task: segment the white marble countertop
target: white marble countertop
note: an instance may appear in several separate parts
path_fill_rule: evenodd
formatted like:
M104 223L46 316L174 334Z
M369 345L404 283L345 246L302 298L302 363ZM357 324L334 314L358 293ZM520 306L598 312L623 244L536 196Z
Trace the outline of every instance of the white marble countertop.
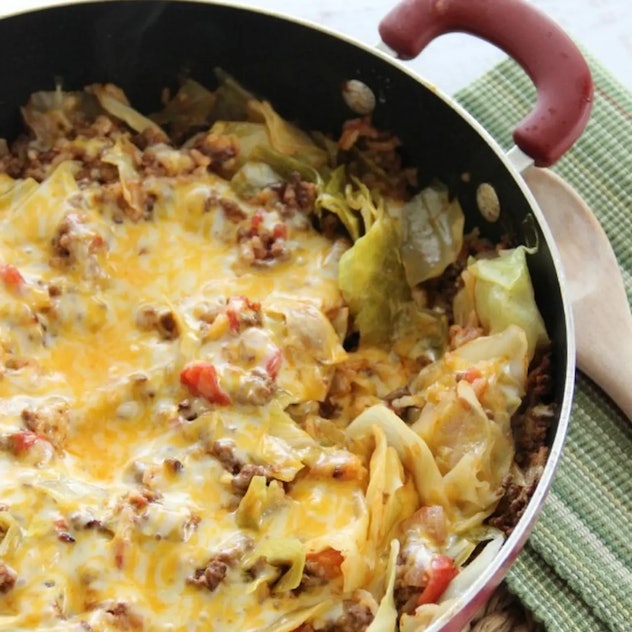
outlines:
M632 90L632 9L629 0L530 0L533 4L549 15L617 77L626 86ZM316 23L371 45L379 43L378 26L381 19L396 4L394 0L222 0L226 4L244 5L280 13ZM450 34L437 39L416 59L409 62L411 68L448 94L452 94L472 81L507 56L486 42L461 34ZM0 15L40 6L69 3L73 0L0 0Z

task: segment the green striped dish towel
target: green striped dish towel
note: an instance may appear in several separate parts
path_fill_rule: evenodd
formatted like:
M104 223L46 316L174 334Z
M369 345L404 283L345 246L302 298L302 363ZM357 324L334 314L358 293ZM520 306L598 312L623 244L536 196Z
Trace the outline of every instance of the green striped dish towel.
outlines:
M611 630L632 632L632 424L587 377L578 372L570 429L562 458L552 489L535 528L507 578L507 585L551 632L566 632ZM619 263L629 302L632 295L632 96L597 62L587 55L595 83L595 99L591 118L583 136L553 169L575 188L592 209L609 237ZM530 111L535 101L535 90L523 70L512 60L506 60L455 96L458 100L507 150L512 144L513 126ZM632 362L632 358L621 358L621 364Z

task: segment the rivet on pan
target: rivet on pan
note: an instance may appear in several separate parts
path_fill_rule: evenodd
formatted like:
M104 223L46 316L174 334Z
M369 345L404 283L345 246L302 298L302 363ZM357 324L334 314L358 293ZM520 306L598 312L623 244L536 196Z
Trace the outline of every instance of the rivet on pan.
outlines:
M353 79L345 82L342 88L342 95L345 102L351 110L360 115L368 115L375 109L376 99L372 90L365 84L358 80Z
M478 186L476 193L476 200L479 211L486 220L490 222L496 222L499 218L501 210L499 200L496 192L492 185L488 183L483 183Z

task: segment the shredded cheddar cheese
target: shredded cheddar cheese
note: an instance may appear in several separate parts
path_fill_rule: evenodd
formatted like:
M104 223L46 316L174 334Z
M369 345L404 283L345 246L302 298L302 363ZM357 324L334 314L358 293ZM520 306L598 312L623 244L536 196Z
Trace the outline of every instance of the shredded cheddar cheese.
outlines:
M435 603L481 541L498 540L500 533L482 524L495 509L514 456L510 420L526 388L527 344L524 332L515 325L491 337L475 326L464 344L448 346L445 315L414 303L410 289L400 285L392 300L383 295L380 317L392 320L395 333L364 338L362 317L349 306L340 282L341 261L351 251L350 235L372 227L394 236L402 201L395 196L375 204L364 184L346 201L296 171L279 176L279 155L309 175L324 167L327 153L303 132L283 121L266 102L249 101L251 119L236 126L220 121L177 148L158 125L133 111L118 88L94 85L82 93L35 95L23 113L32 136L1 161L0 183L0 630L323 632L386 631L438 618L452 603ZM265 145L259 158L245 159L244 129ZM326 231L322 208L337 216L336 230ZM301 166L291 147L298 145L310 164ZM447 580L430 577L437 559ZM170 122L169 105L159 121ZM372 303L378 288L366 288ZM220 97L207 93L212 108ZM187 91L204 90L190 82Z

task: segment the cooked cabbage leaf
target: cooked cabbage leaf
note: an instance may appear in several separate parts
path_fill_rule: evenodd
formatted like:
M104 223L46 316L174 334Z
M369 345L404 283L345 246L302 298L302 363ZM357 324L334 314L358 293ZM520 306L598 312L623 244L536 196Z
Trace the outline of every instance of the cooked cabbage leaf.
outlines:
M178 91L165 105L163 109L151 117L156 124L168 126L171 137L180 138L186 136L190 130L210 126L212 115L216 101L216 95L193 79L188 78L183 82Z
M131 128L137 132L141 133L148 129L151 129L166 141L167 136L161 128L155 122L141 114L131 106L124 93L120 88L111 84L93 84L86 89L89 93L94 95L98 100L102 108L114 117L123 121Z
M0 214L4 213L9 209L20 206L28 197L36 191L39 186L37 181L31 178L21 179L14 179L4 173L0 175Z
M51 148L55 141L70 132L79 120L92 120L103 110L96 98L84 91L78 92L68 92L58 88L53 91L42 91L33 93L25 106L20 110L25 123L35 136L37 149L44 150Z
M448 266L455 261L462 247L463 237L464 216L457 198L450 199L447 188L441 185L434 185L424 189L401 208L401 224L402 230L401 255L408 283L412 287L423 281L439 276Z
M448 587L439 600L440 603L461 597L472 585L490 565L506 539L502 532L488 528L487 533L489 540L484 544L483 548L470 563L468 563L450 583Z
M7 191L0 199L0 208L6 207L4 202L13 204L13 219L4 225L1 237L3 242L10 246L16 246L22 243L49 241L55 233L60 222L73 208L68 201L79 189L74 176L77 166L75 162L65 161L58 165L50 175L40 184L28 179ZM34 217L38 218L38 222L33 222ZM42 209L47 209L47 213L42 213Z
M289 181L296 173L304 180L310 182L318 182L320 178L319 172L311 163L300 156L286 155L272 145L265 124L246 121L220 121L215 123L211 129L211 133L222 135L234 135L238 141L239 152L236 158L236 164L238 168L231 181L231 186L237 194L253 195L263 188L276 182Z
M495 259L481 259L472 261L464 274L465 286L454 299L455 318L459 324L466 324L470 315L473 310L479 321L488 333L493 334L502 331L511 324L519 325L527 335L529 360L533 358L535 351L539 346L547 344L549 340L544 323L535 301L533 288L526 260L525 248L521 246L514 249L501 251Z
M103 162L116 166L119 175L123 196L128 205L134 210L138 217L142 217L144 212L144 202L141 190L141 179L136 166L141 161L140 151L130 140L123 136L120 136L112 147L103 152L102 157Z
M445 352L448 330L446 317L414 301L411 289L416 283L441 274L446 266L457 258L462 242L463 215L457 202L449 202L444 187L427 188L401 208L387 208L383 200L373 195L365 186L345 184L343 168L337 168L317 200L317 205L337 214L356 243L341 257L339 267L339 285L363 340L370 344L394 343L397 354L414 359L424 356L432 362Z
M252 100L249 104L249 110L251 115L265 123L270 143L272 147L283 155L295 157L317 168L324 166L328 160L327 152L317 145L307 133L282 118L267 101Z
M399 232L396 219L384 213L371 227L367 233L356 241L353 247L343 254L339 263L339 284L342 294L352 313L363 340L370 344L380 344L390 341L396 316L402 304L411 300L411 291L405 277L399 252Z
M431 361L438 360L445 352L448 336L448 323L446 315L441 313L420 307L413 300L400 306L396 313L393 335L393 349L398 355L412 359L424 358Z
M9 511L2 511L0 514L0 558L5 558L12 557L19 547L23 537L22 530L16 520Z
M279 481L273 480L267 486L265 476L254 476L249 485L246 493L241 500L236 513L236 520L238 527L258 530L266 511L282 502L285 496L283 488Z
M237 163L241 166L251 159L251 155L256 147L268 144L268 138L265 126L264 124L246 121L226 121L222 120L214 123L209 132L221 136L232 136L236 137L239 143L239 152L237 158Z
M388 445L384 430L376 425L372 427L375 440L375 447L371 456L370 465L370 477L366 492L367 505L369 510L370 522L367 550L364 555L373 556L385 546L395 525L413 513L418 506L419 499L411 479L406 479L403 466L395 449Z
M216 101L214 112L214 117L216 120L241 121L248 119L248 109L250 101L256 98L229 74L219 68L215 68L214 72L219 82L219 86L214 92Z
M256 632L295 632L301 629L302 624L315 619L324 614L332 608L333 602L329 599L322 599L317 604L297 609L281 616L268 626L264 628L259 628Z
M367 233L378 218L385 214L384 202L381 197L372 193L366 185L355 177L348 178L345 165L340 165L324 180L315 203L315 210L320 218L323 211L329 211L337 216L354 242L358 240L360 236Z
M494 508L502 493L502 483L511 466L513 455L511 417L520 403L526 384L527 346L525 334L518 326L510 326L503 332L471 341L424 369L411 385L411 392L425 401L419 419L410 427L393 412L381 404L363 411L345 430L350 441L362 441L374 435L376 442L374 458L386 464L387 454L375 428L381 429L389 446L395 449L400 461L413 478L416 490L423 504L443 506L454 530L459 532L480 524ZM385 524L381 509L375 513L373 487L380 484L378 478L370 482L371 500L369 507L373 521ZM469 381L457 377L466 374L470 370L486 382L477 392ZM371 463L371 477L375 474L374 462Z
M259 101L230 76L216 68L216 74L221 82L214 94L216 100L213 114L216 121L211 131L226 134L234 134L239 140L238 165L242 166L250 160L266 163L273 170L287 180L293 172L297 172L305 179L316 181L317 170L325 166L328 160L328 152L313 141L308 134L279 115L267 101Z
M388 562L386 570L386 583L385 592L381 600L377 611L373 620L366 630L366 632L392 632L395 628L397 622L398 612L395 604L394 593L394 588L397 571L397 560L400 548L400 544L397 539L393 539L390 544L390 549Z
M347 231L353 242L355 242L361 237L361 232L366 232L360 224L360 218L349 205L345 195L346 177L346 170L343 164L334 170L328 179L322 186L321 190L316 200L315 207L317 213L321 218L323 210L329 211L337 216Z
M411 385L411 392L422 394L427 401L419 417L411 427L411 431L419 435L430 450L442 477L445 493L451 508L457 508L459 513L453 517L461 522L454 529L478 525L495 506L502 492L502 484L511 467L514 450L511 428L511 417L520 404L526 386L527 342L523 331L518 326L511 326L499 334L480 337L448 353L438 362L425 368ZM475 381L480 380L477 388L465 378L458 378L467 374Z
M318 445L314 439L297 425L294 421L281 407L278 402L273 402L268 409L268 414L263 424L257 452L259 458L273 469L275 478L287 482L293 481L297 474L304 466L305 459L314 451L318 449Z
M374 425L382 429L390 446L394 447L404 467L412 474L417 491L423 503L427 505L438 504L446 506L447 502L444 494L442 477L432 454L425 441L391 410L382 405L378 404L367 409L359 415L355 419L346 429L347 436L352 440L359 440L372 436Z
M285 180L289 180L294 174L298 174L302 180L310 182L320 182L320 176L315 167L300 157L285 155L273 147L266 144L258 144L252 151L249 157L252 160L263 162L267 164L277 173L282 176Z
M247 199L253 197L260 191L269 186L283 181L283 179L270 165L265 162L257 161L249 161L244 164L234 175L231 179L230 184L231 188L242 198Z
M306 559L306 552L304 544L296 538L271 538L260 541L244 562L245 568L251 568L259 559L263 558L272 566L289 567L275 584L273 590L276 594L297 588L301 581Z

